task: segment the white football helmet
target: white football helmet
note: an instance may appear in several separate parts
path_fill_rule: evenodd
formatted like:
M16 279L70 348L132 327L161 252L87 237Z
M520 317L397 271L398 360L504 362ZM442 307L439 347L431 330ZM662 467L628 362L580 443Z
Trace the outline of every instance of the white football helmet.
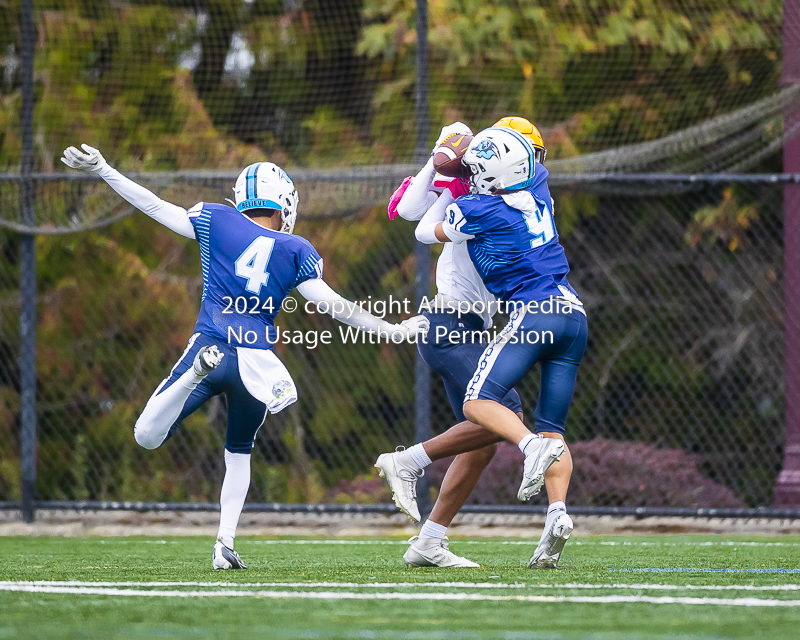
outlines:
M527 188L533 183L535 162L534 149L525 137L515 130L505 127L492 127L482 131L474 137L463 157L462 162L470 168L472 174L469 179L472 192L478 194L493 194L498 190L515 191Z
M238 177L234 186L235 204L237 210L244 213L251 209L274 209L281 212L282 227L280 231L291 234L294 228L296 219L299 199L295 186L286 172L276 165L268 162L259 162L250 165L243 170Z

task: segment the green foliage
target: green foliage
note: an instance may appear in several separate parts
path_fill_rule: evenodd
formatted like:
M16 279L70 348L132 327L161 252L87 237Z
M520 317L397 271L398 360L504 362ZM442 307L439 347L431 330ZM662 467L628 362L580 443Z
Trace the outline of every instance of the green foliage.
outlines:
M93 142L124 168L163 169L236 166L257 152L284 163L313 166L365 164L409 159L413 150L416 33L414 0L343 0L338 3L218 0L195 4L152 0L117 3L56 0L37 3L36 92L37 157L42 170L57 170L60 150L77 139ZM432 0L429 5L431 143L441 124L459 117L479 129L512 112L523 115L544 126L551 158L651 139L751 102L777 90L780 66L782 4L777 0L695 0L691 1L629 0L528 3L514 0ZM0 63L11 82L0 83L0 166L15 166L19 159L19 68L11 54ZM13 53L18 45L18 2L0 8L0 46Z
M738 200L733 193L731 188L725 190L722 200L719 205L702 207L694 214L694 219L686 233L686 240L689 245L695 247L706 236L710 243L718 241L725 243L731 251L735 251L741 244L745 233L749 226L758 220L758 207L754 202L740 207Z
M429 3L430 25L429 34L432 116L435 124L459 116L477 127L487 126L504 115L516 112L544 126L559 125L558 141L547 140L551 158L628 142L654 139L776 90L781 40L781 2L729 2L710 0L679 2L615 0L601 4L592 1L523 3L512 0L435 0ZM382 62L382 90L375 98L382 104L406 97L414 76L415 22L414 0L366 0L363 16L372 23L365 27L358 51Z

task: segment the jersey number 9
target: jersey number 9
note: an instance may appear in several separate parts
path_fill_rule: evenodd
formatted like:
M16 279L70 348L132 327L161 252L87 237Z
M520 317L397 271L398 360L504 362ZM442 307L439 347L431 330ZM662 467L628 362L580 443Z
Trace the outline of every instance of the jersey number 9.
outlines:
M556 231L552 211L543 203L536 201L537 208L535 212L525 212L525 221L529 231L534 237L531 241L531 248L534 249L548 243L556 236Z
M247 280L245 289L257 295L260 294L261 288L267 284L270 274L266 271L275 243L275 239L261 235L253 241L241 254L234 263L236 275Z

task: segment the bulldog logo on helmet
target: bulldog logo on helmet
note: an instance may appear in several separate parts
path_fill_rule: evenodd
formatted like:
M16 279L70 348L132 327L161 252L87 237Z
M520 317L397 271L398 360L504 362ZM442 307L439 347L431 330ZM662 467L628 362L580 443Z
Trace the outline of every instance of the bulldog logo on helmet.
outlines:
M490 140L487 139L480 142L474 149L476 156L483 159L490 159L494 157L500 158L499 150L496 144Z

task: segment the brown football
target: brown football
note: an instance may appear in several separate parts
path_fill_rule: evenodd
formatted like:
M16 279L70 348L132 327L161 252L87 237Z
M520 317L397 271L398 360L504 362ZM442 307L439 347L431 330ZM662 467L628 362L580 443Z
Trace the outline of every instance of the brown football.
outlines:
M453 134L443 141L439 146L433 157L433 164L437 172L445 176L452 177L465 177L469 175L469 169L462 164L461 160L473 138L471 135Z

